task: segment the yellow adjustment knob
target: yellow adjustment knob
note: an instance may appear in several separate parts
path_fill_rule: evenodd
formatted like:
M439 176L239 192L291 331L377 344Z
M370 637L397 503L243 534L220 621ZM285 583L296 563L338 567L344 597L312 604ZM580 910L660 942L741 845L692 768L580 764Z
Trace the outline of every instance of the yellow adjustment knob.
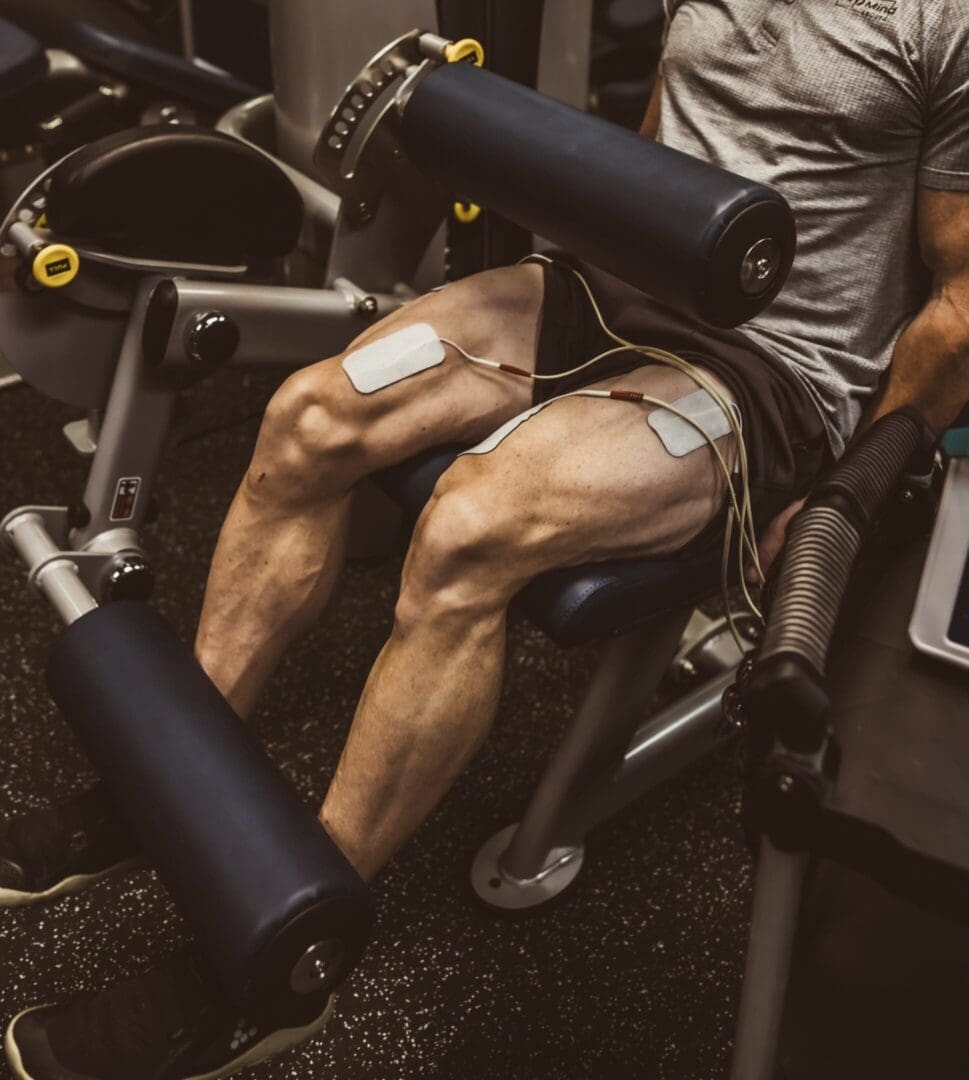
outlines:
M70 284L78 274L80 267L79 256L73 248L65 244L56 243L45 247L36 255L32 267L33 277L43 286L49 288L59 288Z
M444 57L448 64L470 59L475 66L482 67L484 62L484 50L482 45L476 40L472 38L466 38L450 43L444 48Z
M470 224L477 220L482 211L481 207L474 203L459 202L454 203L453 208L453 212L457 221L463 224Z

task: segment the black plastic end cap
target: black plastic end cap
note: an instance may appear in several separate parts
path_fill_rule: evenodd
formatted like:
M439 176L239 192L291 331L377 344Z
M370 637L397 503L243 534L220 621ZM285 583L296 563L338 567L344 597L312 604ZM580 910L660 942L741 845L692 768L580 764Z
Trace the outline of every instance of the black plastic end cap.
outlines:
M744 707L753 725L762 731L772 732L790 750L800 753L810 753L819 750L825 737L830 700L821 679L799 659L791 655L777 655L755 664L744 690Z

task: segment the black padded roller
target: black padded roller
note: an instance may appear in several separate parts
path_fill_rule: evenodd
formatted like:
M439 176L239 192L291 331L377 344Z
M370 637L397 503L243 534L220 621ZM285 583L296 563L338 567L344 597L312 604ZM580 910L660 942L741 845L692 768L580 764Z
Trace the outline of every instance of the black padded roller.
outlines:
M92 611L70 626L53 647L48 674L51 692L111 790L121 810L188 919L228 993L242 1005L272 1001L278 1006L291 994L299 1001L332 989L353 966L366 945L374 915L369 890L161 616L143 604L115 603ZM313 960L322 960L326 981L318 985ZM323 945L300 964L314 945Z
M755 316L778 295L793 262L796 234L792 211L780 193L556 101L495 74L464 62L437 67L419 82L403 109L401 136L410 160L460 195L491 209L621 278L665 304L714 326L735 326Z

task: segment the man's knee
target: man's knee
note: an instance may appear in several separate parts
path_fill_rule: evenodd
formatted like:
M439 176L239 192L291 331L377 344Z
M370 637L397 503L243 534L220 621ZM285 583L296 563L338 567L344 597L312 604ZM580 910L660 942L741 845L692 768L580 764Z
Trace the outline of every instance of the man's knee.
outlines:
M297 372L288 378L272 397L264 415L255 452L247 476L247 485L252 493L284 502L346 491L359 477L364 427L362 408L355 409L345 393L345 378L337 358Z
M408 552L396 614L398 627L405 630L417 622L429 619L479 619L504 610L516 590L516 560L520 552L520 532L510 507L502 500L501 493L482 483L453 484L445 475L419 520Z

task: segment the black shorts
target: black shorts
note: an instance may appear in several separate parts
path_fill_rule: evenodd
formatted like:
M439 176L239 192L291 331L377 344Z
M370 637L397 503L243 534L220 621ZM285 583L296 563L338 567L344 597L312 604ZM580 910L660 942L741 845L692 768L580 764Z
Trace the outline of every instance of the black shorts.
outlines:
M545 374L568 371L615 345L599 325L585 290L569 267L576 267L587 280L607 326L625 340L674 352L712 373L729 389L740 409L748 460L754 522L759 531L793 501L806 495L817 477L833 460L821 415L808 393L795 376L741 332L707 327L660 306L642 293L614 277L556 251L552 263L544 264L544 297L535 372ZM536 404L657 361L627 350L607 357L576 374L535 382L534 400ZM722 534L723 518L718 518L687 546L691 553L715 543Z

